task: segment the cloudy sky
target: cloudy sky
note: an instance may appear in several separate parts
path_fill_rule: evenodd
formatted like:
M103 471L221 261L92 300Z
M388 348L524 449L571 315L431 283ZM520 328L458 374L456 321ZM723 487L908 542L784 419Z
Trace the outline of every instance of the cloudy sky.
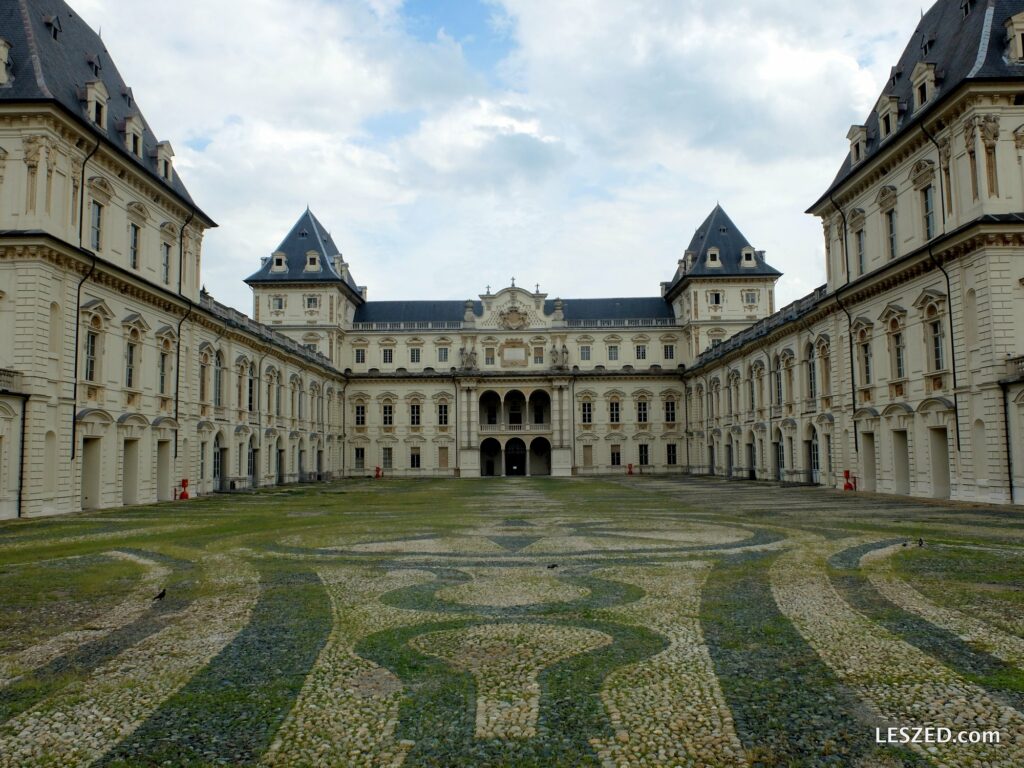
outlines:
M250 312L250 291L242 282L278 244L308 204L332 234L371 299L465 299L516 281L561 297L657 295L700 222L719 201L746 235L784 275L778 288L780 306L824 282L821 224L803 212L827 187L847 150L846 131L865 117L920 17L922 0L789 0L673 0L94 0L73 0L73 5L102 38L158 136L173 142L178 169L197 203L221 225L204 240L203 281L216 298Z

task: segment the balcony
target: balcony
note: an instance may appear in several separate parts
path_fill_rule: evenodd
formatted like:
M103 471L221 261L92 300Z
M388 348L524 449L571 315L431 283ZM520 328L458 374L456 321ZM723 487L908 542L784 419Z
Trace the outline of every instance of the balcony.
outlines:
M22 385L22 376L20 372L9 369L0 369L0 391L15 392L20 392Z
M533 433L551 432L551 425L548 421L543 423L509 424L504 423L488 424L481 423L479 427L480 433L485 433L489 434L507 432L520 433L518 432Z

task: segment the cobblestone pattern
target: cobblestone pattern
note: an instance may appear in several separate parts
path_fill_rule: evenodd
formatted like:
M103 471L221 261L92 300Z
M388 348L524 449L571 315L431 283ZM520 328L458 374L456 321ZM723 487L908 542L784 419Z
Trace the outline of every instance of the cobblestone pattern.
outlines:
M179 689L245 626L257 594L256 571L242 561L223 555L203 556L201 562L206 576L224 587L217 596L199 598L178 615L169 618L171 625L137 644L94 672L86 681L70 685L61 692L0 726L0 768L30 768L36 766L78 766L93 762L134 731L164 699Z
M157 562L131 553L112 551L107 556L128 560L143 566L144 571L137 587L120 603L102 615L89 621L87 625L62 633L21 651L0 658L0 689L20 675L48 663L74 648L107 635L117 628L129 624L148 610L151 605L151 599L171 571Z
M710 570L710 563L696 561L660 567L623 567L597 570L594 575L633 584L645 590L647 596L628 606L601 610L609 618L647 627L665 636L670 644L667 649L648 660L618 670L609 676L601 696L616 734L612 740L592 739L592 743L606 768L622 766L746 766L743 748L736 734L731 716L716 678L699 621L700 591Z
M469 606L510 607L547 603L569 602L587 596L589 590L557 580L547 569L542 571L535 568L460 568L473 578L469 581L443 588L436 593L438 599Z
M506 623L478 625L462 630L451 630L420 635L412 640L413 647L426 654L444 659L454 667L472 673L477 686L475 734L478 739L533 738L536 734L540 695L538 676L541 671L561 660L610 644L613 640L608 634L589 629L548 624Z
M914 746L943 765L965 768L1018 768L1024 764L1024 715L988 696L984 690L962 678L927 655L864 618L843 601L830 582L824 564L829 555L864 542L850 539L838 542L823 542L820 538L804 536L799 547L779 557L772 569L772 589L776 602L822 659L886 721L898 726L943 726L965 730L1000 730L1003 742L997 745L932 744Z
M1024 670L1024 638L1012 635L962 612L936 604L894 573L890 558L904 549L899 543L866 553L861 560L861 566L865 569L868 579L881 595L903 609L920 616L931 623L955 633L962 639L1019 668Z
M296 703L261 762L265 766L319 765L360 767L401 765L412 743L394 739L402 690L402 682L389 671L357 655L353 647L362 638L382 630L446 618L432 613L394 608L377 602L382 595L393 590L431 581L434 574L421 570L373 571L369 569L337 567L320 571L320 577L327 587L332 606L334 629L308 678Z

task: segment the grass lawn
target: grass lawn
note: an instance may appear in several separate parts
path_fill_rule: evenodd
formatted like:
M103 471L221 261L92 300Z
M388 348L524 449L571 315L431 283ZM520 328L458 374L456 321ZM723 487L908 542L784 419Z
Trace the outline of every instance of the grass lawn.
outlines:
M697 478L645 477L601 480L507 479L352 481L0 524L0 768L34 766L707 766L1024 766L1024 513L1017 509L941 504ZM999 732L999 744L879 743L875 734L893 726Z

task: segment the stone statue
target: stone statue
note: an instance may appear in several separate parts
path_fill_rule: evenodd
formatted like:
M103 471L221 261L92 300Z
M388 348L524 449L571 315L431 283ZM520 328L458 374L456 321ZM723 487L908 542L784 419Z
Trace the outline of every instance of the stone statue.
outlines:
M551 350L551 361L552 367L556 368L561 367L560 357L558 348L554 345Z
M474 347L467 353L465 357L465 367L469 369L476 369L477 365L477 353Z

